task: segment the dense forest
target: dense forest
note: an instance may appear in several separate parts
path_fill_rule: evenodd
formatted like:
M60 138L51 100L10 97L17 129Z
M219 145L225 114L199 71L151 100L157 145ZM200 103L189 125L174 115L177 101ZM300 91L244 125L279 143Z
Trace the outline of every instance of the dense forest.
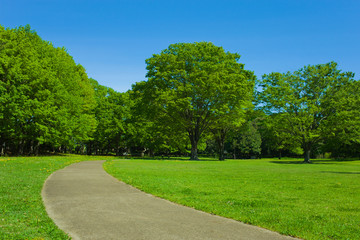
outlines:
M227 52L209 42L171 44L168 48L146 60L147 80L138 82L128 92L120 93L102 85L87 76L85 69L74 61L64 48L56 48L49 42L43 40L28 26L12 29L0 27L0 155L31 155L61 153L130 155L135 156L158 156L185 155L195 160L202 156L216 156L221 160L226 159L293 156L303 156L305 162L310 162L310 158L321 157L360 157L360 82L354 79L354 73L340 71L335 62L306 66L294 72L281 73L273 72L258 78L241 63L239 54Z

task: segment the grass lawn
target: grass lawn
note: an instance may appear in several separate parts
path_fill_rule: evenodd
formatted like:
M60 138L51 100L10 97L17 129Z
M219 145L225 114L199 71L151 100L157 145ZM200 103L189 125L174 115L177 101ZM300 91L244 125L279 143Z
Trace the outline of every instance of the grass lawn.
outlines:
M63 231L59 230L52 220L48 217L42 202L41 192L44 182L51 173L70 164L86 160L99 159L107 159L103 157L97 157L77 156L72 155L68 156L40 157L11 157L13 158L3 157L0 158L0 239L70 239Z
M301 160L288 160L264 159L262 160L231 160L222 162L216 161L121 160L107 161L104 166L106 171L117 178L144 191L172 201L211 213L231 218L289 235L307 239L360 239L360 160L354 161L347 161L315 160L313 164L300 164Z

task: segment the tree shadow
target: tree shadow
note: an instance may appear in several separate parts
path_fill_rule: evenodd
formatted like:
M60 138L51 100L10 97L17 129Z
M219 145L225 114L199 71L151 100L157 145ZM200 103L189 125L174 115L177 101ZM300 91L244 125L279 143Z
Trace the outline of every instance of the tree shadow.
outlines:
M281 164L307 164L302 161L297 160L287 161L289 160L285 161L280 160L276 161L270 161L270 163Z
M360 159L358 158L335 158L333 159L315 159L312 161L321 162L326 162L324 163L331 162L345 162L360 161Z
M270 161L270 163L281 164L335 164L343 162L360 161L359 159L315 159L311 160L311 163L306 163L302 160L297 159L295 160L291 160L285 159L287 160L282 160Z
M215 159L205 159L207 158L196 160L190 160L189 157L129 157L124 159L131 160L143 160L168 161L183 161L200 162L214 162L219 161L221 160Z
M329 171L321 171L321 173L327 173L342 174L360 174L360 172L343 172Z

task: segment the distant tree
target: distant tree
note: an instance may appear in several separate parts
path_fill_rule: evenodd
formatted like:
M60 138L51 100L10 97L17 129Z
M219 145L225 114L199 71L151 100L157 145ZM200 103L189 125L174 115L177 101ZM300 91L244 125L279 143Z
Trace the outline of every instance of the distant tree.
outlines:
M323 132L325 140L325 151L332 152L334 156L359 156L360 150L359 148L360 142L360 81L351 81L346 84L333 88L329 94L330 97L326 98L325 104L327 105L328 112L333 113L324 122Z
M258 94L259 106L269 115L273 115L276 119L275 123L277 131L281 133L283 137L297 142L303 148L304 154L304 163L310 163L310 154L315 145L324 139L325 133L330 134L336 133L329 128L329 122L335 122L342 121L338 114L347 119L351 119L343 110L346 105L344 101L350 95L346 90L346 86L355 82L353 73L349 72L343 73L337 69L337 65L334 61L329 63L311 66L307 66L293 73L288 72L284 74L278 73L273 73L264 75L259 85L262 89ZM336 95L337 90L341 92ZM334 101L340 101L336 104Z
M269 116L266 115L259 121L258 126L258 130L261 136L262 140L262 154L269 154L273 156L277 155L280 160L284 154L289 154L302 155L303 153L301 146L296 140L292 134L289 134L288 130L284 128L277 127L282 124L283 119L277 114L273 114Z
M162 121L175 129L183 129L188 135L191 146L191 159L195 160L198 159L198 144L203 134L209 127L230 114L243 111L244 106L251 100L254 83L254 77L253 73L244 69L244 64L238 63L240 55L226 52L222 48L206 42L198 43L183 43L173 44L159 54L155 54L150 58L146 60L149 80L146 82L139 83L133 87L134 91L141 95L143 102L148 108L149 115L154 117L155 115L162 114Z
M238 148L240 153L244 156L250 157L255 156L259 156L261 152L261 136L257 129L256 123L255 121L251 121L246 124L245 125L241 130L241 134L239 139L238 140Z
M233 131L233 132L240 128L242 125L246 120L246 111L234 111L214 122L209 128L210 132L211 132L216 144L219 158L220 161L225 160L225 143L227 139L228 134ZM250 100L247 106L243 105L243 110L247 109L251 104Z
M102 86L95 80L91 78L91 83L95 91L95 97L97 105L95 111L95 115L97 122L97 127L92 140L88 142L88 154L92 153L99 154L107 154L114 152L119 156L121 149L125 147L125 136L128 130L126 122L130 119L131 115L130 110L131 104L130 102L129 93L119 93L108 87Z
M261 153L261 145L262 141L261 136L258 130L257 119L248 119L242 126L232 129L226 142L226 151L232 154L234 159L240 157L245 158L249 158L253 156L259 156Z

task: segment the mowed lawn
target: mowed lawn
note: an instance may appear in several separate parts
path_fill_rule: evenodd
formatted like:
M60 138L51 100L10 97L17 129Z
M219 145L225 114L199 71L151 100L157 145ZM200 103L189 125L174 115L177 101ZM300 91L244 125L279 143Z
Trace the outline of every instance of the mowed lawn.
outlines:
M349 161L315 160L313 164L301 164L301 160L288 160L265 159L261 160L228 160L223 162L215 161L151 160L120 160L108 161L103 165L106 171L117 178L144 191L169 200L211 213L223 216L259 226L285 234L306 239L360 239L360 161Z
M71 156L35 157L0 157L0 239L70 239L63 231L59 230L52 220L48 217L43 204L41 196L41 192L44 182L51 173L73 163L86 160L107 159L103 157L93 157L69 155Z

